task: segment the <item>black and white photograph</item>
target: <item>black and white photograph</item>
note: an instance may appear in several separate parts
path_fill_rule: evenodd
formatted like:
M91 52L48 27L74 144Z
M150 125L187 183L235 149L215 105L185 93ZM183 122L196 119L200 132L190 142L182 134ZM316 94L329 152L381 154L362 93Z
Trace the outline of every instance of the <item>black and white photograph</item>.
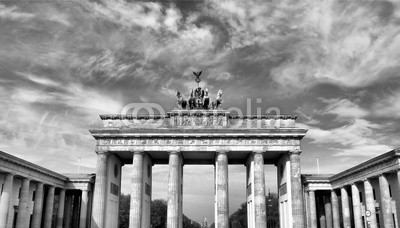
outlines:
M400 228L400 0L59 0L0 0L0 228Z

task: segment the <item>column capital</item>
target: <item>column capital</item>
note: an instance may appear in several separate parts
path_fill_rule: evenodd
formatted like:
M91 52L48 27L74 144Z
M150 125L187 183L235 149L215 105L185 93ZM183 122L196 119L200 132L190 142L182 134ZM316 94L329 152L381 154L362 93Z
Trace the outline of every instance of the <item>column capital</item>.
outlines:
M134 154L143 154L146 153L142 150L131 150L131 153Z
M289 153L289 155L299 155L303 152L300 150L291 150L287 153Z
M16 174L9 172L10 173L5 173L5 175L12 176L13 178Z
M256 154L262 154L266 151L264 150L253 150L253 152L251 153Z
M179 150L172 150L167 152L169 153L167 154L175 154L180 155L181 153L181 151Z
M231 151L223 149L222 149L220 150L216 150L216 153L219 154L227 154Z
M107 150L95 150L95 153L98 155L107 155L108 156L109 155L109 151Z

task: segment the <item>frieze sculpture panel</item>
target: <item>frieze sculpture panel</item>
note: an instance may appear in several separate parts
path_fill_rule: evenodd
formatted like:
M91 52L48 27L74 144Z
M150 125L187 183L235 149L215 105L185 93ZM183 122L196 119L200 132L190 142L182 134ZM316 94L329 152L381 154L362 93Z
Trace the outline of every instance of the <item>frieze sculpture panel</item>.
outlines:
M208 139L186 138L171 139L149 138L143 138L139 139L98 139L98 145L111 146L147 146L176 145L199 146L225 145L227 146L234 145L250 145L248 146L257 145L266 145L270 146L277 145L284 145L295 146L300 145L299 139L257 139L259 138L245 139L240 138L238 139Z

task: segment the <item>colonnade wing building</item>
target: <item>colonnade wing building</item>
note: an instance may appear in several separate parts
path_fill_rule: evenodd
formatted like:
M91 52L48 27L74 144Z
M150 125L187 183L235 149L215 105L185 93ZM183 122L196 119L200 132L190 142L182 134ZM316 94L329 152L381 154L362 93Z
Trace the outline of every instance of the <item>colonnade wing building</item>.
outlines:
M95 178L94 174L60 174L11 155L0 151L0 228L50 228L55 227L60 228L64 227L85 228L89 226L91 211L93 187Z
M304 198L306 207L307 223L307 227L313 228L322 227L330 228L347 227L363 228L364 227L373 227L394 228L399 227L400 211L400 149L395 149L335 175L302 175L304 190Z
M244 164L247 168L247 194L243 197L243 201L247 200L248 222L248 228L263 228L267 227L264 169L264 164L276 165L278 169L279 194L281 221L282 227L304 227L305 222L302 185L300 171L300 140L304 137L306 130L295 127L295 115L232 116L226 110L173 110L165 115L157 116L102 115L103 127L90 131L97 141L97 166L92 215L92 228L103 228L114 227L118 220L118 194L121 184L120 174L122 164L133 164L131 190L130 219L130 228L145 228L150 227L150 209L152 182L152 166L159 164L169 164L168 199L167 228L182 228L182 192L183 164L209 164L215 166L215 227L220 228L229 227L228 164Z

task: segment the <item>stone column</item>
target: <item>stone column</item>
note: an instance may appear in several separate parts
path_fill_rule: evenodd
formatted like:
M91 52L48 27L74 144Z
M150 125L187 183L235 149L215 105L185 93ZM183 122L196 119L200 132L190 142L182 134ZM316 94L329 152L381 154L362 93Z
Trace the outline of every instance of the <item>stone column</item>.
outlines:
M179 151L174 151L169 153L169 172L168 193L168 197L167 220L167 228L179 228L183 226L180 222L180 213L183 213L179 209L182 207L179 205L183 202L180 199L181 195L180 194L181 183L180 182L180 177L181 173L180 169L182 169L181 155Z
M66 199L65 216L64 214L65 220L65 228L69 228L71 227L72 219L72 208L73 200L72 195L70 191L69 190L66 194Z
M325 213L326 219L326 227L328 228L332 228L333 226L332 209L331 200L330 202L330 197L328 196L324 196Z
M387 178L383 173L379 177L380 194L381 200L381 211L383 219L384 227L387 228L392 228L394 227L392 214L391 205L391 199L389 189L389 184Z
M44 195L43 190L44 184L40 182L39 181L36 185L36 191L34 200L34 204L32 222L32 228L40 228L41 226L42 219L43 205L43 201Z
M263 152L258 151L253 153L254 161L254 205L255 210L254 214L255 218L255 227L258 228L262 228L266 227L267 223L266 222L266 208L265 187L264 164Z
M310 206L310 228L317 228L317 220L316 203L315 192L314 190L310 190L309 192Z
M215 200L216 202L215 207L216 215L215 228L229 228L229 210L228 187L228 159L226 150L221 152L217 152L215 164L215 185L216 183L215 190L216 188L215 196Z
M366 210L371 212L371 216L367 217L366 215L366 221L370 223L371 228L376 227L377 227L377 222L375 206L375 201L373 195L373 189L370 180L366 179L365 178L364 182L365 200Z
M324 202L323 197L322 198L321 195L316 199L317 201L317 205L319 217L319 227L322 228L326 228L326 219L325 210L325 206Z
M309 191L305 191L304 196L305 203L306 205L306 210L305 208L306 214L306 224L307 226L305 227L311 227L310 209L310 204Z
M10 206L10 202L12 202L12 198L13 184L14 175L10 173L6 173L8 174L5 174L5 179L3 189L3 191L0 198L0 228L6 228L7 223L7 219Z
M80 219L79 217L80 213L80 195L78 191L75 191L73 203L73 208L72 219L73 217L72 227L77 228L75 227L79 227L79 223Z
M293 228L304 228L305 226L304 210L303 199L303 192L301 180L300 159L300 155L301 151L292 151L290 154L290 164L291 178L292 208Z
M57 215L57 223L56 227L59 228L63 228L64 214L65 200L65 196L66 190L64 189L60 189L59 200L58 210Z
M359 190L356 184L354 183L351 185L352 195L353 208L354 220L355 228L363 228L364 226L362 219L361 208L360 198L359 194Z
M131 185L131 196L130 211L129 228L141 228L142 214L142 206L143 184L143 168L144 156L144 152L140 151L135 151L133 158L133 165Z
M107 174L107 168L108 152L97 152L97 161L96 174L94 194L93 204L92 211L92 217L91 228L104 228L105 214L105 198L106 194Z
M80 217L79 228L86 228L87 222L87 217L88 199L88 190L82 190L81 203L80 213Z
M334 189L332 190L331 191L331 198L332 208L332 212L333 228L340 228L340 218L339 207L339 203L337 195Z
M46 204L44 222L44 228L51 228L52 226L52 219L54 203L54 197L55 187L53 186L49 186L48 193L46 199Z
M20 195L18 210L18 214L16 224L16 228L24 228L28 227L29 223L28 209L29 203L28 205L29 197L29 192L30 180L26 178L22 178L22 183Z
M342 207L343 225L344 228L350 228L351 226L350 214L349 205L349 200L347 191L343 186L341 189L341 195Z

